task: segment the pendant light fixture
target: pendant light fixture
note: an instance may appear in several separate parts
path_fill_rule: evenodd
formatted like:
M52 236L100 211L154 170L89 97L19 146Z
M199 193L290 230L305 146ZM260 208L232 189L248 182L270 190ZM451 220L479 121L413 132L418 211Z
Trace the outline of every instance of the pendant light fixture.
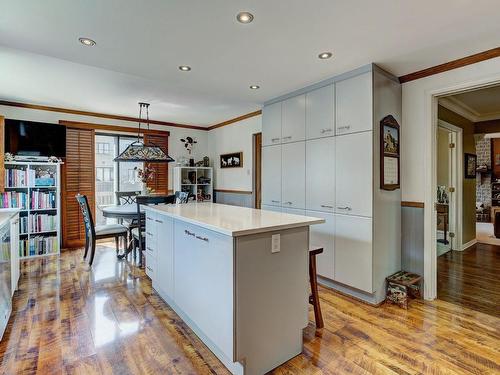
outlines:
M175 160L168 155L158 146L152 143L145 144L141 139L141 133L142 111L145 110L146 114L146 121L148 131L149 129L149 103L139 102L139 121L137 141L135 141L128 146L119 156L114 159L114 161L129 162L144 162L165 163L174 162Z

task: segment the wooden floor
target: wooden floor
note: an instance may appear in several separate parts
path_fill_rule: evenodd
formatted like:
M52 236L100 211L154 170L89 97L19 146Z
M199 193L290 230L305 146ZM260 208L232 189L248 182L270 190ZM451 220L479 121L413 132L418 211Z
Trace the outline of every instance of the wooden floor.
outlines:
M470 308L470 309L494 316L500 318L500 246L485 244L477 244L464 251L449 251L438 258L438 297L439 299Z
M66 252L59 258L31 260L24 269L20 289L15 299L14 312L0 346L0 374L228 374L224 367L179 318L153 291L150 282L141 271L124 261L118 262L112 247L99 246L92 271L81 260L81 251ZM304 352L275 370L274 374L470 374L500 374L500 318L443 301L428 303L413 301L408 312L395 306L371 307L322 288L320 294L326 328L316 332L312 322L304 331Z

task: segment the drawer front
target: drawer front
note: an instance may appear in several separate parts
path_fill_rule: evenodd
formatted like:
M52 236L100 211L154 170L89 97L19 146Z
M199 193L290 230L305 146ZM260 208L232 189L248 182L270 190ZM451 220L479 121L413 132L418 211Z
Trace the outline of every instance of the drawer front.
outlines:
M152 254L156 254L157 242L157 223L155 220L157 219L157 215L148 211L146 215L145 236L145 242L146 250Z
M156 260L156 259L151 257L150 253L146 252L146 260L145 271L147 276L152 280L156 279L155 278Z

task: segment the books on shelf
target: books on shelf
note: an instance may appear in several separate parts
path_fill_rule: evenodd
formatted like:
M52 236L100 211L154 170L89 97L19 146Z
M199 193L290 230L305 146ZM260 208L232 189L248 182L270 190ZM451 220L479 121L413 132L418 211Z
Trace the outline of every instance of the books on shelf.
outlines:
M37 209L45 209L56 208L56 192L53 191L49 192L45 192L33 190L32 189L30 199L30 207L32 210Z
M30 169L6 168L5 171L5 187L27 187L29 182L35 175L35 171Z
M33 214L29 216L29 223L30 233L44 232L51 231L55 231L57 228L57 216L53 215L45 214Z
M0 208L18 208L23 210L27 209L28 203L28 196L26 192L21 192L9 191L0 194L1 201L0 204Z
M19 256L24 257L38 255L44 255L56 253L58 252L58 238L55 236L35 236L30 238L31 239L20 240L19 249Z
M20 226L19 230L20 234L27 234L29 226L28 225L28 216L21 216L19 219L19 226Z

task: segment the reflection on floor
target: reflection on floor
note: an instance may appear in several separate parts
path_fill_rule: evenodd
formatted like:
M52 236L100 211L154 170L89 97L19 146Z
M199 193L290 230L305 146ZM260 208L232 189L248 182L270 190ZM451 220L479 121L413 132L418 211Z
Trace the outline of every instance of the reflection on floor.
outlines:
M442 256L438 257L438 299L457 304L464 307L500 318L500 247L487 244L476 244L463 251L451 251Z
M168 306L156 295L144 273L126 262L117 262L112 243L109 247L99 246L92 271L81 261L81 250L63 252L60 258L30 260L24 268L20 290L15 298L14 311L3 340L0 344L0 374L7 374L197 374L227 374L225 368ZM304 349L302 354L282 365L273 374L408 374L425 373L484 374L500 372L500 319L443 301L427 302L413 301L408 311L392 305L375 308L322 288L320 294L325 324L325 329L316 332L312 321L304 331Z
M494 235L494 231L493 224L491 223L477 222L476 225L476 238L478 242L488 244L496 245L500 246L500 239L496 238Z

